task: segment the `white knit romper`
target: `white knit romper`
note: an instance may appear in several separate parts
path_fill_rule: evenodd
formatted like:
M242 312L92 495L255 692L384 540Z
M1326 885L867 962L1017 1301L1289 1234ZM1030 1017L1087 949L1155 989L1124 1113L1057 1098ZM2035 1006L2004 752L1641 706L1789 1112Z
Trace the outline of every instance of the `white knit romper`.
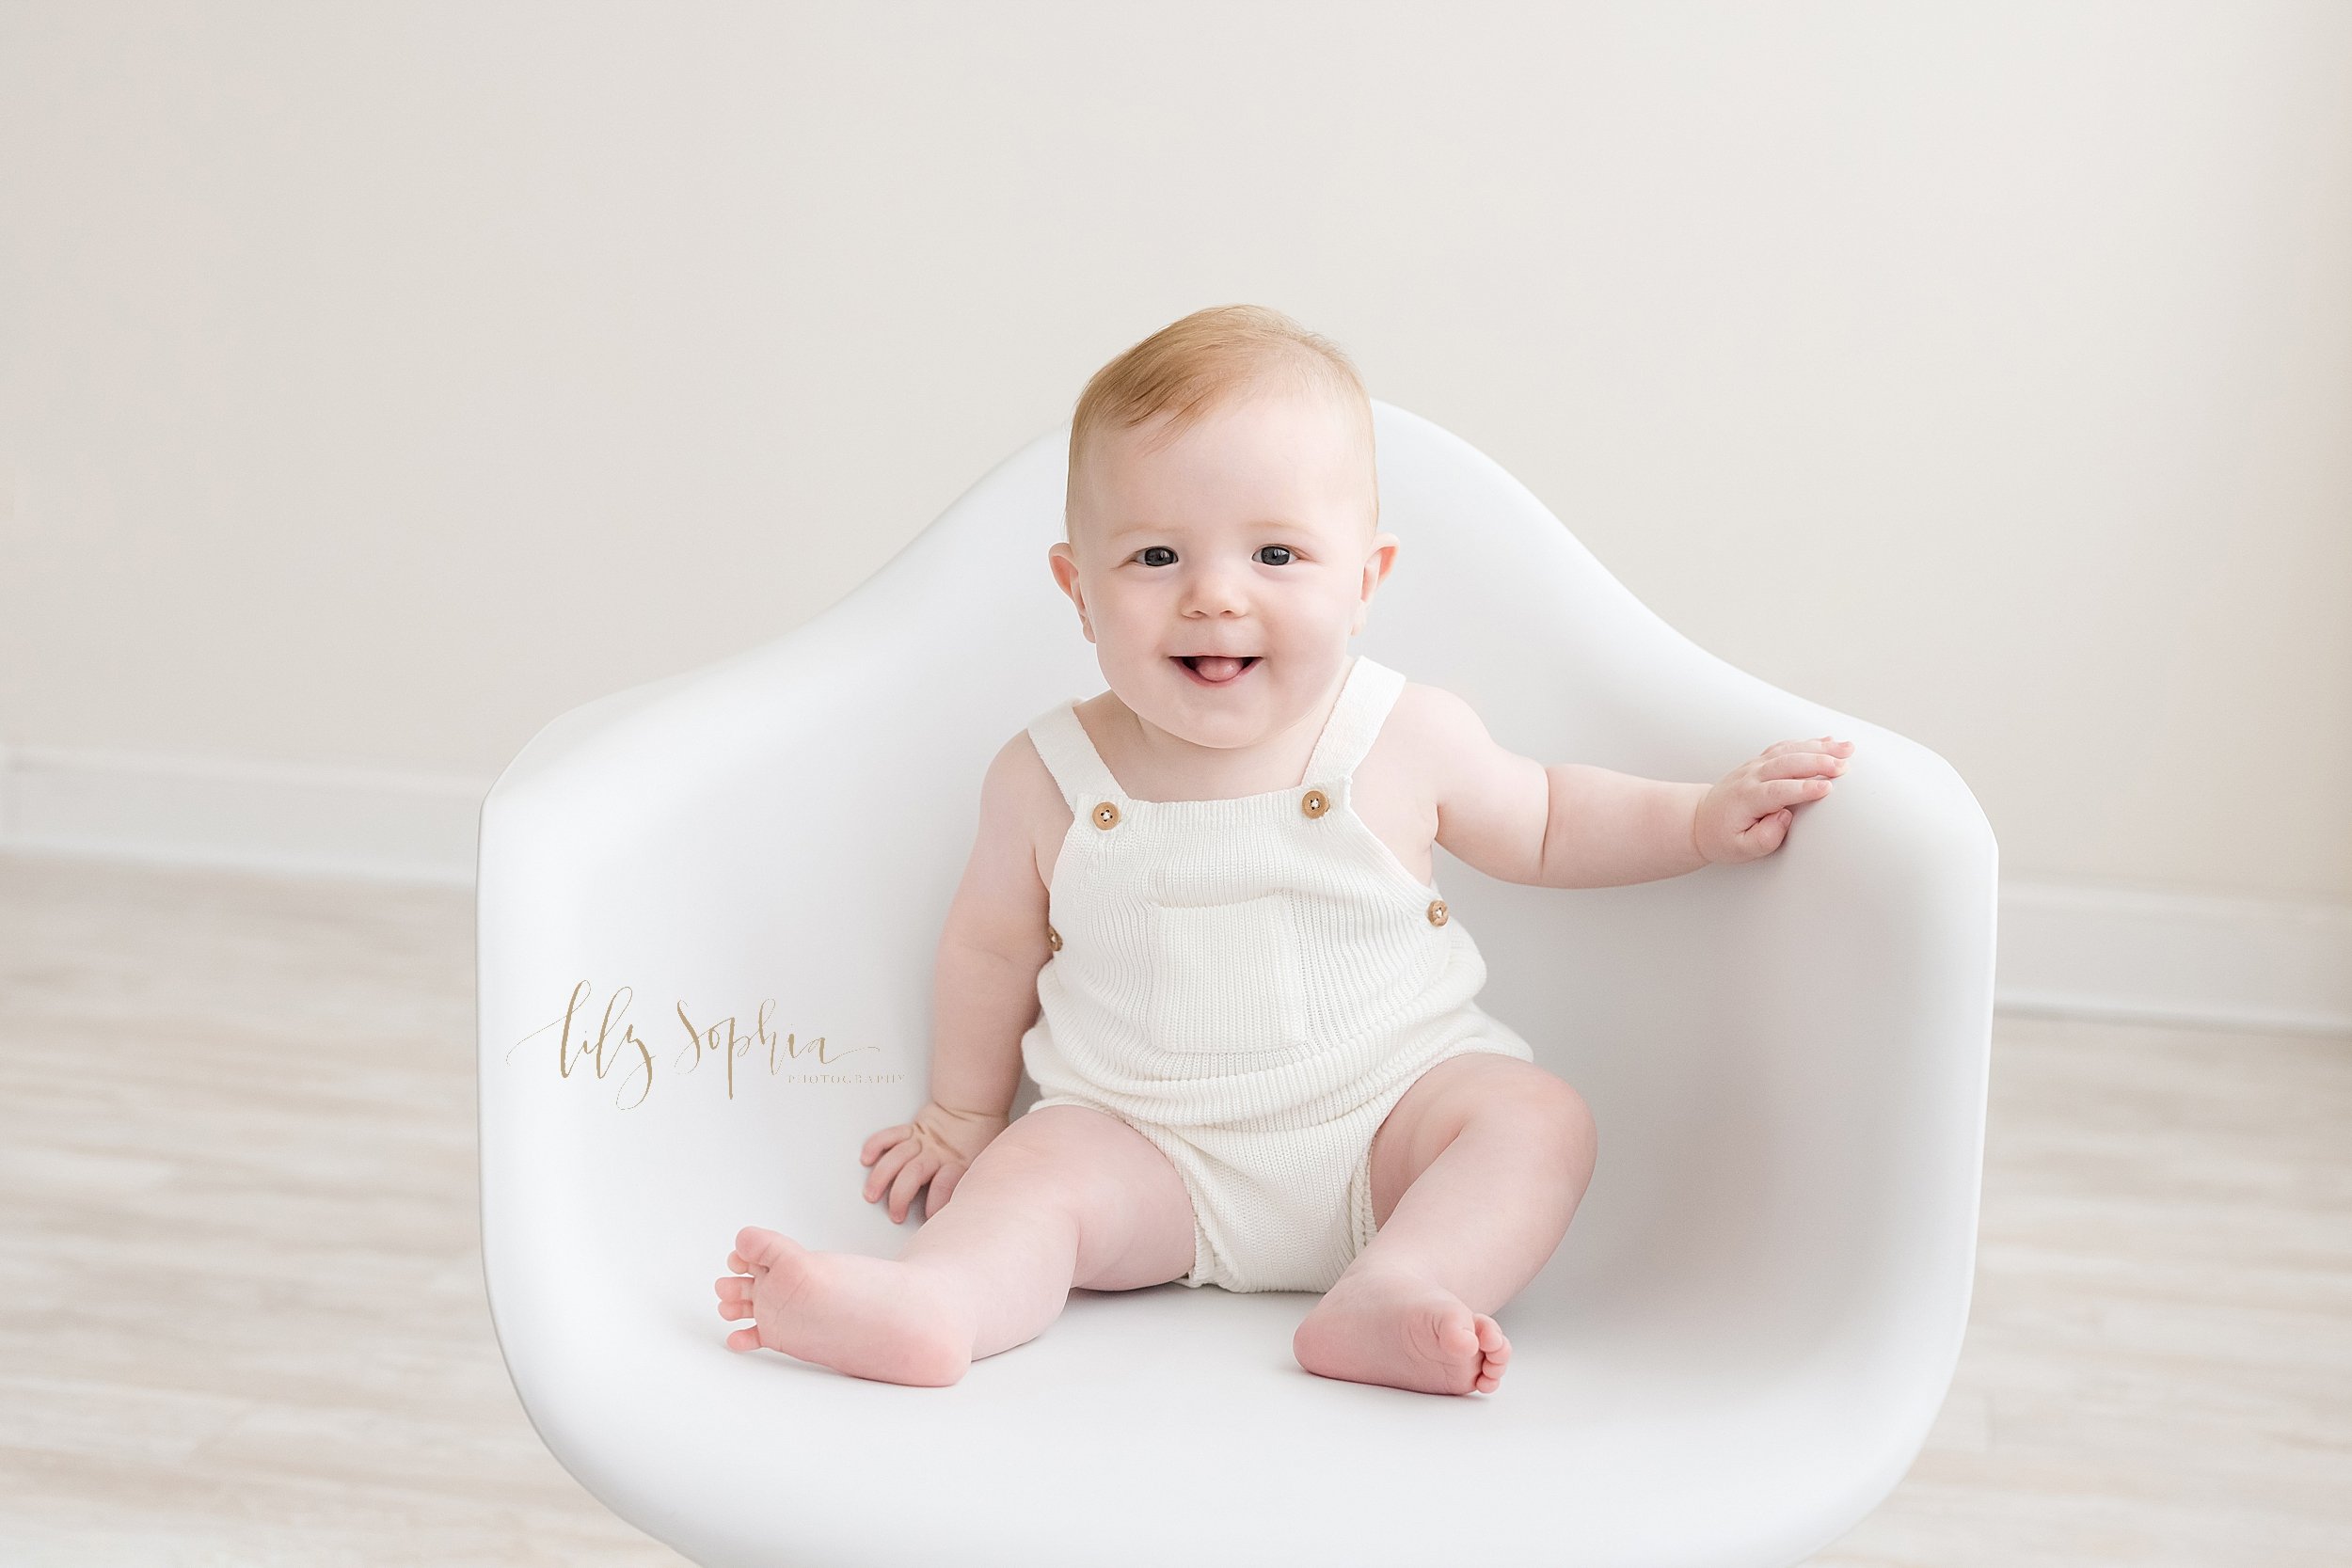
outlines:
M1151 802L1124 793L1090 741L1070 700L1041 714L1026 730L1074 814L1049 887L1049 959L1038 975L1040 1016L1022 1039L1024 1065L1041 1091L1031 1110L1070 1103L1117 1116L1169 1157L1187 1187L1195 1215L1194 1261L1180 1283L1242 1291L1327 1290L1373 1235L1369 1145L1388 1112L1429 1067L1458 1054L1487 1052L1533 1060L1527 1041L1472 1003L1487 974L1480 950L1434 886L1417 880L1353 809L1352 778L1406 682L1402 674L1358 654L1298 786L1236 799Z

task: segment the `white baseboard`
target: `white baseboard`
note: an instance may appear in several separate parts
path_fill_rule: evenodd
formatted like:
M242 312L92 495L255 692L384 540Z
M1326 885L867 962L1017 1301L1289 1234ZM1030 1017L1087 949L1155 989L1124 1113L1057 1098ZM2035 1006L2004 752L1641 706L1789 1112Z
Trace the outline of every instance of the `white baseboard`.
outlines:
M479 810L494 780L460 776L16 746L0 752L0 845L11 849L176 864L469 886L474 881Z
M0 752L0 846L10 849L266 871L470 886L480 808L492 779L25 747ZM2352 1034L2352 901L2217 895L2077 882L2004 880L1999 896L1996 1006L2010 1011L2236 1029Z
M2009 1010L2217 1028L2352 1035L2352 903L2325 899L2209 894L2080 882L2005 882L1999 894L1995 1005Z

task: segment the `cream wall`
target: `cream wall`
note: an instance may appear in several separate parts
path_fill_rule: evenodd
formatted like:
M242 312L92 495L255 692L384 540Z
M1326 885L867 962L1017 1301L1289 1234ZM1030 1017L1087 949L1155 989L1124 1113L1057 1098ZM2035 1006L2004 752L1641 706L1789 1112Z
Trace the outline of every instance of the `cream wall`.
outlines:
M1452 428L1523 479L1638 595L1705 647L1771 681L1917 737L1961 769L1999 834L2005 880L2342 901L2352 880L2352 8L2338 4L1912 6L142 6L24 0L0 8L0 733L15 760L17 831L80 778L405 783L469 802L543 722L580 702L780 636L870 574L999 457L1060 420L1095 365L1164 322L1211 302L1272 303L1343 342L1380 396Z

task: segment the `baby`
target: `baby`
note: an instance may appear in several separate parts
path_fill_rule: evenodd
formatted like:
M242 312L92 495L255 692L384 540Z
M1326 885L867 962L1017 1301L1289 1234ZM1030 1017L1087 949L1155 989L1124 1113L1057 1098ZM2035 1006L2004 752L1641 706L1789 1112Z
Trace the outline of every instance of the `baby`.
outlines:
M1197 312L1136 345L1093 376L1073 416L1064 541L1048 553L1111 689L1047 710L996 752L982 784L977 841L948 911L938 953L930 1103L865 1142L866 1195L899 1221L928 1185L924 1223L897 1259L808 1249L771 1229L744 1227L715 1287L731 1350L771 1349L869 1379L939 1386L1049 1326L1074 1288L1118 1291L1166 1283L1323 1292L1293 1337L1299 1365L1328 1377L1456 1395L1498 1387L1511 1351L1493 1316L1551 1257L1588 1186L1597 1148L1591 1112L1512 1029L1475 1006L1485 961L1434 887L1433 842L1492 878L1558 889L1622 885L1771 855L1786 841L1796 807L1827 796L1852 746L1828 737L1777 742L1713 784L1655 782L1581 764L1543 765L1499 747L1466 703L1347 650L1400 547L1378 525L1372 410L1362 380L1339 348L1270 309L1232 306ZM1007 1117L1025 1066L1042 1093L1017 1122Z

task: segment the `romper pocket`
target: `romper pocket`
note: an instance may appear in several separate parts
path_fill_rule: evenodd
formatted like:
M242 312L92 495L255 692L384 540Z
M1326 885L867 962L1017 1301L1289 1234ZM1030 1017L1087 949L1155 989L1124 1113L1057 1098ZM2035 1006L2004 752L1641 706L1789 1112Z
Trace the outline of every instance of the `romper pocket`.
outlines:
M1154 1048L1179 1057L1232 1059L1294 1053L1308 1042L1302 946L1281 894L1272 894L1235 901L1201 905L1151 904L1152 977L1144 1034Z

